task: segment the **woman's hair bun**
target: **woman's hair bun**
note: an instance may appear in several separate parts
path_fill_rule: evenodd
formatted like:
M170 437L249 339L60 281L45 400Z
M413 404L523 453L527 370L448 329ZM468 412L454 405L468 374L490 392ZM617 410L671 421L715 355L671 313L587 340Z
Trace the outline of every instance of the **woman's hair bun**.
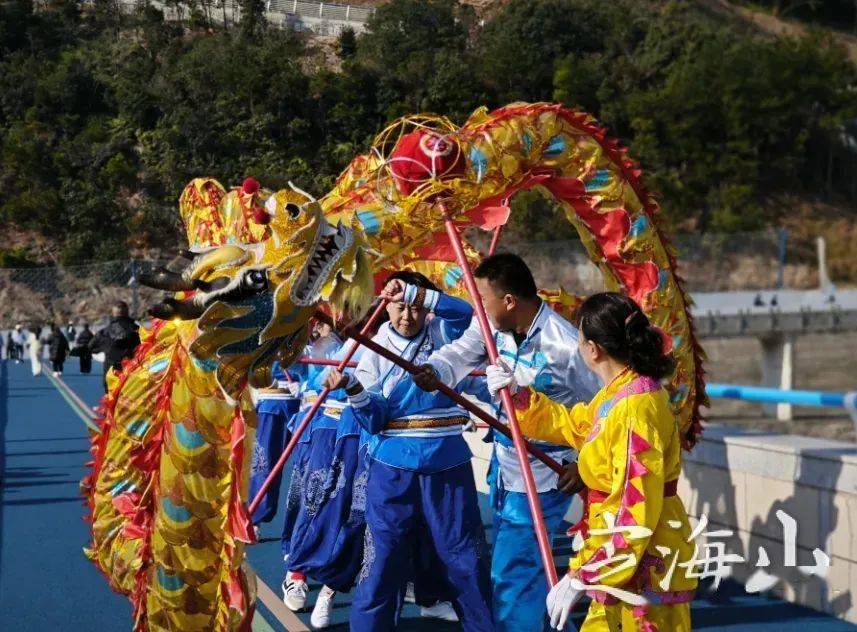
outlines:
M663 340L658 330L651 325L646 315L635 301L624 295L612 292L605 292L592 295L580 307L580 322L583 335L601 346L610 356L619 361L627 363L635 372L657 379L661 379L671 373L674 367L672 359L663 353Z

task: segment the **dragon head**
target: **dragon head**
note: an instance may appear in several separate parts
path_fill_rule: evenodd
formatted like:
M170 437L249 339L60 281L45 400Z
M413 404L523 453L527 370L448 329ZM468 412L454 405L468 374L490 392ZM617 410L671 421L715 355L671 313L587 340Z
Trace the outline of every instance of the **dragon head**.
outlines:
M367 259L365 239L359 225L329 224L317 201L300 190L280 190L267 198L264 207L269 219L267 236L256 243L228 243L201 251L184 253L191 261L181 273L160 269L140 281L145 284L178 293L153 307L150 312L155 318L196 320L198 334L190 345L191 354L200 361L215 361L218 382L227 395L235 398L246 384L261 387L271 384L271 364L275 359L288 367L302 350L307 340L309 321L322 301L335 313L358 317L366 311L373 295L371 269Z

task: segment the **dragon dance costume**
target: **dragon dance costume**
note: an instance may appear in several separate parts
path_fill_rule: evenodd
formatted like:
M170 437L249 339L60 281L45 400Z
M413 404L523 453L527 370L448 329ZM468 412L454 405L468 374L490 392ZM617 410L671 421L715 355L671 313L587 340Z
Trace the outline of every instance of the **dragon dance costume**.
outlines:
M530 389L523 389L514 397L521 429L529 437L570 445L579 450L579 472L588 489L587 531L582 548L571 561L570 572L591 588L586 592L593 600L581 632L607 632L642 629L646 632L684 632L690 630L690 605L698 581L675 564L691 561L694 553L686 511L675 490L681 471L681 448L679 428L666 391L653 378L641 377L628 369L599 391L591 402L570 408ZM632 605L618 590L645 597L646 605Z
M451 294L462 293L460 266L450 264L444 221L448 216L462 234L471 225L489 229L504 222L502 201L519 191L540 187L554 197L604 277L605 286L632 296L662 334L677 368L666 385L685 448L693 447L700 433L699 407L705 403L702 355L695 338L686 295L677 274L675 257L659 225L657 201L646 189L636 164L590 115L549 103L515 103L492 112L480 107L461 127L442 117L422 115L399 118L378 135L367 153L354 158L332 187L317 200L296 190L268 191L251 179L230 191L209 178L194 179L183 192L179 208L193 256L181 271L162 270L140 275L140 283L170 293L152 308L158 317L135 354L111 383L94 438L92 470L83 483L93 535L87 552L114 589L130 597L136 632L246 630L254 611L253 575L244 568L244 546L254 539L245 504L256 420L248 389L271 385L271 364L276 358L288 367L305 347L309 322L319 305L358 319L368 308L373 286L391 270L423 264L428 275ZM511 505L515 477L504 467L496 444L504 510ZM515 368L519 384L532 383L540 363L523 348L519 355L534 365ZM559 292L553 301L572 309L576 299ZM564 362L545 350L550 371ZM465 253L473 260L477 252L465 242ZM557 387L572 379L570 368ZM535 566L535 554L520 563Z
M539 632L545 626L544 605L547 591L521 472L511 439L492 432L494 445L488 478L492 506L494 510L492 569L493 604L495 623L498 630ZM589 400L598 387L597 378L585 366L577 351L577 330L543 302L524 339L518 344L511 333L492 330L500 357L512 369L519 384L532 386L552 399L569 405ZM488 359L477 321L459 339L434 353L428 360L444 384L455 385ZM529 459L549 535L557 534L572 498L557 489L558 475L530 455ZM538 446L559 462L573 460L574 454L567 444L561 446L540 442ZM506 419L502 409L497 405L495 412L500 420Z
M362 384L374 385L349 399L354 415L363 428L372 435L368 446L369 470L366 503L366 529L364 558L349 620L352 632L393 630L408 574L414 568L413 539L429 537L439 562L438 574L449 590L457 614L465 630L493 630L490 606L490 587L485 540L470 461L472 455L461 434L463 426L470 418L444 395L424 393L399 366L368 352L359 364L355 374ZM383 325L374 340L412 362L422 363L434 350L460 336L471 320L472 308L464 301L428 289L421 305L415 287L407 285L403 302L425 307L436 315L412 338L401 337L390 324Z

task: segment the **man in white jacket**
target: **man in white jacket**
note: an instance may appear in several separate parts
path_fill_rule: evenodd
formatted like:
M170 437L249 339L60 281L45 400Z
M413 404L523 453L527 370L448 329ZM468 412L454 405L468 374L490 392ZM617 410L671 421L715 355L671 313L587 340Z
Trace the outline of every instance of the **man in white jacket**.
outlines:
M578 353L578 332L571 324L552 310L539 298L532 274L522 259L515 255L502 253L488 257L473 271L501 361L512 371L518 385L529 386L566 405L590 400L599 387L598 380L586 366ZM545 601L547 590L520 468L512 441L499 433L490 433L493 451L488 477L492 505L495 510L492 564L493 606L497 631L540 632L545 626ZM425 390L435 390L439 381L453 387L472 371L487 362L488 358L478 322L475 318L462 336L432 354L414 381ZM579 489L574 452L568 448L534 441L539 447L558 461L570 464L562 479L540 461L529 457L547 529L550 534L557 533L571 501L570 493ZM502 374L487 368L488 389L495 396L503 385ZM506 417L496 396L495 413L502 422Z

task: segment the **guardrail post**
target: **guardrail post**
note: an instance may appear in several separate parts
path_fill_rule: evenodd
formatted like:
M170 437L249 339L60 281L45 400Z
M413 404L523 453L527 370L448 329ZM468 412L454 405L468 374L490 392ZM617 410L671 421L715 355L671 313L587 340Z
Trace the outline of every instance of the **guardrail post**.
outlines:
M776 288L781 289L784 285L784 270L786 257L788 230L784 228L780 228L778 232L778 267Z
M833 286L829 277L827 265L826 246L825 237L819 236L816 238L818 265L818 269L819 289L823 291L830 291Z
M791 390L794 386L794 336L777 332L773 332L760 338L762 352L761 356L762 368L762 381L763 385L785 390ZM763 404L763 409L766 414L773 415L780 421L790 421L793 415L792 405L788 403L778 403L776 404Z

